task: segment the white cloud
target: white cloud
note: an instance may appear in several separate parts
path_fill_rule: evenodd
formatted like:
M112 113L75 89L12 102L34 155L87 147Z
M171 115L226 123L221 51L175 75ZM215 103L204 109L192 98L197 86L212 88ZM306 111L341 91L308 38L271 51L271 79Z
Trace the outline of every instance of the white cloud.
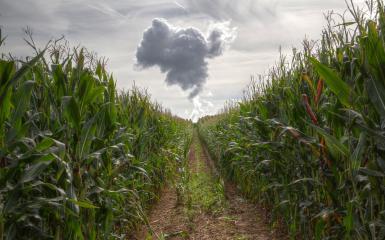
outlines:
M199 118L204 116L210 113L214 113L214 110L216 110L213 103L210 101L199 96L196 96L196 97L192 99L192 102L194 107L189 115L188 119L190 119L194 122L196 122L200 119ZM188 111L184 113L188 114Z

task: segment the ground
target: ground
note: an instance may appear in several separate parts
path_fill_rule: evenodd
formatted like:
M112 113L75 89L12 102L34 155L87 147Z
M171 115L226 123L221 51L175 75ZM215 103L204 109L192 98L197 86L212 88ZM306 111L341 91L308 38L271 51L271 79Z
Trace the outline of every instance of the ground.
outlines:
M249 239L258 240L287 239L281 232L276 230L272 230L267 222L266 215L266 211L255 204L251 203L244 199L234 184L230 182L222 180L216 170L214 163L210 158L206 148L201 142L195 132L193 138L188 157L187 168L187 173L180 177L179 184L170 184L162 190L160 199L153 207L150 212L148 221L150 226L143 226L136 234L128 239L146 240L157 239L165 239L176 240L180 239L203 240L243 240Z

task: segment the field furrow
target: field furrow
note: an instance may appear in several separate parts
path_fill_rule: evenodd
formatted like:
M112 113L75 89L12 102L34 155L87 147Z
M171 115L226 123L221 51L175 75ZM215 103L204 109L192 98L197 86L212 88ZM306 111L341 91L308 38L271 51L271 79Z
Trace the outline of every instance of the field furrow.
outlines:
M182 186L177 184L165 187L162 192L161 197L150 212L148 221L149 225L143 228L132 238L137 239L202 239L213 240L253 239L260 240L281 239L285 239L284 235L272 230L266 221L266 211L256 205L249 202L242 197L234 184L221 179L205 147L195 133L193 136L192 142L186 163L188 174L188 180L182 184L183 179L177 179ZM186 188L182 196L178 196L178 186Z

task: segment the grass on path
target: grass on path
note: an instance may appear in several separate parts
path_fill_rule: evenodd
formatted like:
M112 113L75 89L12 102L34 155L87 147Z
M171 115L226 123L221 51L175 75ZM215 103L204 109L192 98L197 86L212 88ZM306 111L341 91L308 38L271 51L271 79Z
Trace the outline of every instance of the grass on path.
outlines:
M184 193L183 200L186 213L191 221L197 214L202 213L202 212L215 215L220 213L225 209L226 205L224 186L223 182L217 177L213 176L206 162L207 160L203 149L199 139L196 133L194 135L190 151L193 151L186 163L186 168L185 176L181 182L186 190Z

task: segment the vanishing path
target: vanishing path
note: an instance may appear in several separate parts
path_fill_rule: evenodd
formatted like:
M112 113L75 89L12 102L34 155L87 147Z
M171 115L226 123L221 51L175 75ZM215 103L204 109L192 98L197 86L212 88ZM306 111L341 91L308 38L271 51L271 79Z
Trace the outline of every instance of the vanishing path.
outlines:
M152 232L146 227L137 233L132 239L144 240L161 239L226 240L244 240L248 239L259 240L286 239L286 237L279 234L271 229L265 221L265 211L260 209L254 204L247 202L239 193L236 187L230 183L223 183L216 175L216 171L207 151L198 138L197 133L194 133L192 144L189 151L188 162L189 173L186 181L179 180L178 186L185 189L182 204L178 199L176 187L172 186L166 187L162 192L160 200L157 202L151 211L148 219Z

